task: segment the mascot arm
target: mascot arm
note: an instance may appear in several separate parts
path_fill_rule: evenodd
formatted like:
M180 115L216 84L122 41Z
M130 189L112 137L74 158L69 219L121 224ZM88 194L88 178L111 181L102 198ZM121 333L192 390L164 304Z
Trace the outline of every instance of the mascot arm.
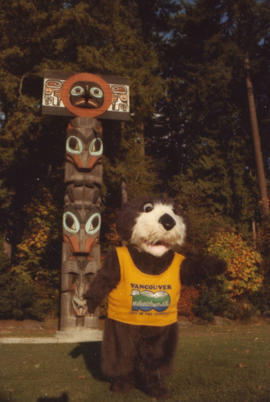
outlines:
M95 310L103 300L105 296L109 294L112 289L116 287L120 280L120 269L117 255L115 250L112 250L107 256L104 262L103 266L97 273L88 290L84 296L87 302L88 310L91 315Z
M227 265L225 261L214 256L209 256L191 256L186 258L183 262L181 266L181 272L180 270L181 280L182 284L189 286L190 285L198 284L205 279L210 277L224 273L226 269Z

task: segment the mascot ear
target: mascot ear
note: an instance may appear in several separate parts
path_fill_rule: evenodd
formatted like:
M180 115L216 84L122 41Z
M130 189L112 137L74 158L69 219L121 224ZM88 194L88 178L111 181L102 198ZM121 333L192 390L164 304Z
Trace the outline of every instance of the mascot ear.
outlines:
M116 222L116 226L118 234L121 236L122 240L129 241L131 237L133 227L136 221L136 219L139 214L142 210L143 205L150 199L143 197L139 198L137 198L124 204L119 214Z
M131 235L132 224L131 226L128 222L127 223L125 218L126 214L124 210L121 210L121 211L118 216L116 223L116 227L117 231L121 238L121 240L127 241L130 239Z
M121 210L118 215L118 217L116 223L116 228L118 233L124 241L129 241L137 213L136 207L133 207L133 204L130 202L126 202L123 206Z

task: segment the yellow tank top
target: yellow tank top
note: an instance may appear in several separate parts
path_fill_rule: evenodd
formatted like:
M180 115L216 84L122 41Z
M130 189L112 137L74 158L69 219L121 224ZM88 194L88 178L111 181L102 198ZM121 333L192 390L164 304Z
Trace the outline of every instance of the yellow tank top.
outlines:
M120 271L121 277L117 287L110 292L108 299L108 317L114 320L133 325L138 325L161 326L169 325L177 321L177 306L180 295L181 286L180 281L180 266L185 256L175 253L174 257L171 264L166 271L158 275L151 275L141 272L135 265L129 253L127 247L117 247L116 249L120 266Z

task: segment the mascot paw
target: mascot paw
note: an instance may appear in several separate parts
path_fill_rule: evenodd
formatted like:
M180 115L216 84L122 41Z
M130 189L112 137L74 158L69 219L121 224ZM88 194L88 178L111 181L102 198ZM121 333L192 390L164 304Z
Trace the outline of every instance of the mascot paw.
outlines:
M205 270L210 276L215 275L219 275L225 272L227 267L227 265L225 261L217 257L213 256L206 256L208 257L204 257L203 265Z

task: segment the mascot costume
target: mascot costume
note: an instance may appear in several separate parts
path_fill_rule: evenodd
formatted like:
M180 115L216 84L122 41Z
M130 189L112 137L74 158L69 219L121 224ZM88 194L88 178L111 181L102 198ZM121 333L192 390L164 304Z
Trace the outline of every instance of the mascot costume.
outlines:
M177 308L182 284L189 285L198 283L206 277L224 272L226 268L225 262L213 256L192 256L186 257L174 251L184 244L186 233L186 221L181 212L176 209L174 203L167 199L138 199L126 204L120 213L117 224L117 230L128 246L122 247L117 247L108 254L101 269L97 273L85 297L87 301L89 313L93 313L104 298L108 294L108 311L104 329L104 338L102 344L102 371L111 382L111 391L124 392L135 386L153 398L170 398L170 392L164 382L165 376L171 373L173 360L177 348L178 328L178 315Z

